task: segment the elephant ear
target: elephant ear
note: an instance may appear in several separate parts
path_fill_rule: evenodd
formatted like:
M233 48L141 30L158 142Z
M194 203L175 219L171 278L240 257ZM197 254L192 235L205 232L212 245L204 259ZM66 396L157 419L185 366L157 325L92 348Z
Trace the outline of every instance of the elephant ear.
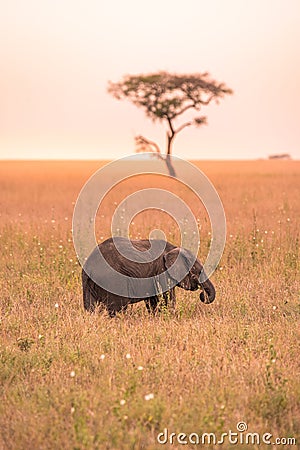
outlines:
M179 283L183 280L188 273L189 272L186 259L184 255L183 249L177 247L172 250L164 255L165 266L170 276Z

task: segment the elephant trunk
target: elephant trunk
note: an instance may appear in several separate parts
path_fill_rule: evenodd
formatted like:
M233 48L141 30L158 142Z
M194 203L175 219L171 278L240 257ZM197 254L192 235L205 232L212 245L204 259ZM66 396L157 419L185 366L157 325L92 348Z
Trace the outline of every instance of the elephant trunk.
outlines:
M206 281L200 283L200 287L204 290L200 293L200 299L203 303L208 304L212 303L214 301L215 297L215 290L214 286L208 278Z

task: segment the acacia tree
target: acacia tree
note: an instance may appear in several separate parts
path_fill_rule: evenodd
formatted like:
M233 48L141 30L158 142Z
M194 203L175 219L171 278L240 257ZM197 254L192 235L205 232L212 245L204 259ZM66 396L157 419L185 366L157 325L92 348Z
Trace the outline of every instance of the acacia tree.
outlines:
M170 175L175 177L176 175L171 159L172 147L175 136L185 128L193 125L197 127L207 123L207 116L197 116L192 119L184 121L180 124L177 124L177 118L190 110L200 111L201 107L207 105L213 100L217 102L221 98L226 94L232 94L233 91L223 83L219 83L210 77L209 73L184 74L180 75L166 72L160 72L156 73L135 75L127 75L118 83L109 82L108 88L108 92L113 95L116 99L127 99L137 106L142 108L148 117L154 121L166 122L167 128L167 142L165 154L162 152L158 144L141 135L135 137L136 150L139 152L152 152L165 161Z

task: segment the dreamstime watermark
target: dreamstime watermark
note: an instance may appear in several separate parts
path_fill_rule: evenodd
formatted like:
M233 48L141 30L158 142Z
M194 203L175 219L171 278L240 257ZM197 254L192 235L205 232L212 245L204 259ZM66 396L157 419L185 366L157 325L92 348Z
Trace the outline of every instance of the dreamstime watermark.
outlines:
M210 433L205 432L200 434L195 432L187 434L182 432L178 433L171 432L166 428L157 435L157 442L162 445L168 444L175 445L175 444L186 445L190 444L197 445L222 445L227 443L233 445L259 445L263 444L268 445L290 445L288 446L297 445L295 438L289 437L273 437L273 434L269 432L264 433L248 432L248 426L246 422L242 421L237 423L236 427L236 431L229 430L218 435L212 432Z
M148 175L158 175L171 178L164 171L164 164L149 157L153 154L149 154L138 161L135 154L112 162L101 168L91 176L82 189L76 201L73 216L73 241L78 259L87 274L98 286L115 295L126 296L131 292L131 297L138 298L150 297L166 291L175 286L176 280L166 282L165 273L157 274L151 278L137 278L122 274L109 265L99 250L90 265L88 259L97 246L95 234L95 218L107 193L117 188L121 182L138 177ZM179 227L181 240L180 246L189 250L194 257L189 260L187 266L183 268L177 260L171 269L180 273L181 279L185 277L193 265L199 250L200 240L198 225L199 218L195 217L190 208L178 195L158 185L157 178L155 187L141 189L127 196L116 208L111 220L111 235L118 252L129 260L139 263L148 263L157 259L165 251L166 239L163 230L152 230L149 235L150 247L147 251L138 251L131 243L129 239L129 228L135 216L141 212L152 209L160 210L173 218ZM204 282L215 270L221 258L224 249L226 237L226 223L224 210L218 194L211 182L195 165L176 157L172 157L172 163L176 171L178 186L184 185L194 192L206 209L211 225L211 242L208 255L203 265L203 270L200 275L200 282ZM102 270L94 270L95 266Z

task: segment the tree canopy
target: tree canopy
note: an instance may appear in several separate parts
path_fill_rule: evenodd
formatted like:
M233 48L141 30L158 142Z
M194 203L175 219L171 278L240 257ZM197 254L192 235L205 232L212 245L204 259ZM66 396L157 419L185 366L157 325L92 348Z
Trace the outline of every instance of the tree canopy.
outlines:
M157 73L134 75L127 75L118 83L109 82L108 88L108 92L118 100L127 99L138 107L142 108L150 119L154 121L166 121L168 126L167 137L167 146L165 155L164 157L159 146L154 142L140 135L135 137L137 151L150 151L154 152L166 161L170 174L175 176L175 171L172 172L171 158L170 158L174 136L185 128L192 125L196 126L200 126L207 123L207 116L197 116L190 120L184 121L179 125L175 126L175 120L189 110L194 110L199 111L202 107L207 105L213 100L217 102L227 94L231 94L234 92L223 83L219 83L212 79L208 72L203 73L187 74L174 74L163 71Z

